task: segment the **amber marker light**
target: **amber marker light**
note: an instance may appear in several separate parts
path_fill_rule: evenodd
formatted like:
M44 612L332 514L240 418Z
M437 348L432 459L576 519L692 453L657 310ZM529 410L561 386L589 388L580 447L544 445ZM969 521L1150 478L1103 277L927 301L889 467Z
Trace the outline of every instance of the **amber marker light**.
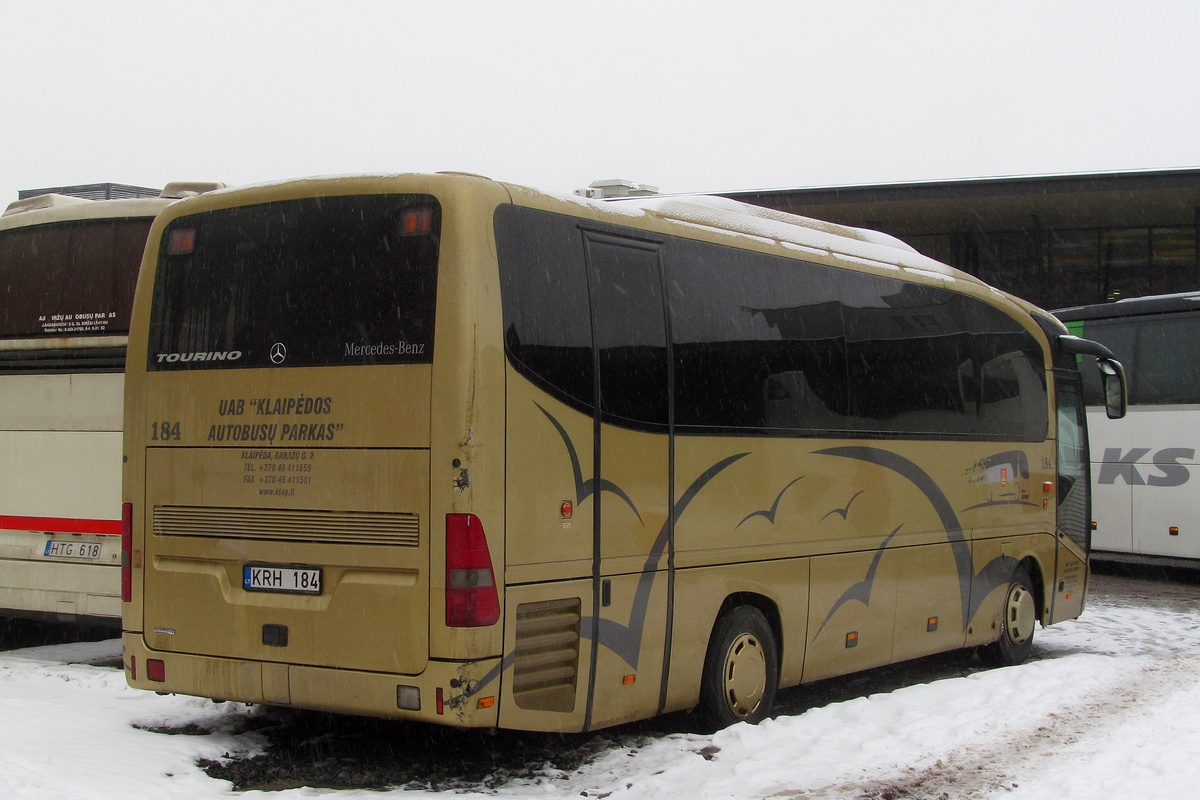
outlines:
M480 698L477 702L477 709L485 709L493 707L495 702L494 696Z
M630 685L636 682L636 674L631 674L623 676L622 681L623 685Z

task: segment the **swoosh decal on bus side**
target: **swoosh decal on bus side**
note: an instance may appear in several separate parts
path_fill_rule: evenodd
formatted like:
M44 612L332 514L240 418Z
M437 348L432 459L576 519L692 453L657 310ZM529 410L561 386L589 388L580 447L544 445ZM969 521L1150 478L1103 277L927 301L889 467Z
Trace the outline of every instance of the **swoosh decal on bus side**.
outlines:
M998 556L975 573L970 548L956 514L942 490L928 474L912 461L891 451L865 446L847 446L820 450L815 453L859 460L890 469L913 483L928 499L943 525L955 559L960 588L964 632L984 599L993 589L1008 582L1017 563L1011 556Z
M1035 503L1018 500L1005 500L1003 501L989 501L965 508L960 511L965 512L975 510L986 507L1008 505L1023 505L1035 508L1040 507Z
M735 530L752 518L756 516L762 516L774 525L776 514L781 500L783 496L790 487L806 476L802 475L788 483L778 494L773 504L770 509L760 510L752 512L735 526Z
M628 625L604 618L599 619L599 643L614 652L636 670L651 591L667 546L671 521L679 518L697 495L715 476L750 452L745 452L732 455L716 463L695 479L673 506L671 514L660 529L640 575ZM517 653L509 652L476 683L466 687L462 693L451 698L456 702L461 702L479 692L515 663ZM578 456L569 435L552 415L535 402L537 406L556 428L563 440L572 464L578 492L594 485L593 480L583 481ZM580 620L580 641L590 641L594 634L591 616L582 616ZM623 491L609 482L602 480L599 484L602 490L610 490L609 486L637 512ZM589 489L581 498L590 496L593 492Z
M834 509L824 515L820 521L822 522L829 517L835 514L840 515L843 520L847 520L849 510L855 499L866 491L864 490L858 490L849 500L844 507Z
M599 619L599 642L625 660L633 669L637 669L645 619L650 601L650 595L660 562L666 551L671 520L678 520L690 503L709 481L729 466L750 453L746 452L729 456L708 469L693 482L674 505L671 514L664 523L653 545L638 582L628 626L603 617ZM581 639L591 639L591 617L581 619Z
M823 449L814 453L864 461L892 470L914 484L930 502L943 525L956 562L962 602L964 632L985 597L995 588L1008 581L1017 563L1011 556L997 556L975 574L968 543L957 516L945 495L930 476L912 461L894 452L865 446L849 446ZM695 480L673 506L671 516L663 523L640 576L628 626L605 618L599 618L599 642L618 655L636 671L651 589L668 542L671 519L678 519L697 494L719 473L750 453L746 452L729 456L711 467ZM621 489L605 480L583 479L577 452L566 430L549 412L534 402L560 434L571 460L579 501L593 494L597 485L601 491L610 491L622 498L641 519L633 503ZM858 599L868 606L875 572L888 542L900 531L901 525L891 532L878 549L865 578L845 591L818 630L818 636L835 611L850 600ZM466 688L459 697L466 698L479 692L515 663L515 652L506 654L479 682ZM580 641L591 640L594 635L591 616L580 619Z
M557 430L567 449L571 462L576 491L576 504L579 505L598 490L611 492L621 498L633 511L641 523L640 513L633 502L625 492L617 486L609 481L601 479L597 482L593 477L584 481L578 455L569 435L565 429L551 413L534 401L534 405L544 414Z
M835 603L813 637L814 642L826 625L841 606L852 600L857 600L865 606L869 607L875 574L885 550L888 544L903 527L903 523L893 530L884 540L878 548L863 580L856 583L847 589Z

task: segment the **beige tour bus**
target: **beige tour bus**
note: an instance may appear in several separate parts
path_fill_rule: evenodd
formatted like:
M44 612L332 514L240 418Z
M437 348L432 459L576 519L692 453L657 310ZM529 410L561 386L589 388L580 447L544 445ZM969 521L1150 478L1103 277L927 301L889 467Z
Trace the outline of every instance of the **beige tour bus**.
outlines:
M0 615L120 626L120 565L123 366L137 274L154 215L175 200L200 188L199 184L170 184L158 198L90 200L53 192L11 202L0 219L0 475Z
M779 688L957 648L976 647L991 661L1016 664L1029 654L1035 627L1078 617L1086 600L1089 532L1088 452L1076 354L1100 355L1112 413L1123 414L1123 370L1102 347L1071 335L1050 315L921 255L893 238L709 197L598 201L551 195L466 174L302 180L212 193L173 204L154 223L135 300L126 382L124 651L128 683L159 692L477 727L577 732L694 707L709 726L764 719Z

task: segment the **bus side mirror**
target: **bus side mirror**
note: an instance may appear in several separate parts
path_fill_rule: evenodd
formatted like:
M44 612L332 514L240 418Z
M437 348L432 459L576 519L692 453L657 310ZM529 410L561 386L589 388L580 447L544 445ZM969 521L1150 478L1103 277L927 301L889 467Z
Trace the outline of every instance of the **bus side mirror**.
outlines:
M1116 359L1101 358L1096 362L1101 374L1105 407L1108 418L1113 419L1120 419L1126 415L1127 407L1127 383L1124 368Z

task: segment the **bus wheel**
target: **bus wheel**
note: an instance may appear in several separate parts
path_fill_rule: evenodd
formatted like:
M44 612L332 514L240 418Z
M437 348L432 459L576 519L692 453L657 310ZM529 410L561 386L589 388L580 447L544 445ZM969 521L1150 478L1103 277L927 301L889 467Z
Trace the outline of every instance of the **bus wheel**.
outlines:
M777 647L770 627L762 612L750 606L738 606L720 617L713 631L706 654L698 715L704 727L715 730L743 721L755 724L764 719L770 710L778 684Z
M1008 666L1022 663L1028 656L1032 648L1037 611L1037 602L1030 576L1024 567L1017 566L1008 587L1004 602L1000 637L997 641L980 649L981 660L992 666Z

